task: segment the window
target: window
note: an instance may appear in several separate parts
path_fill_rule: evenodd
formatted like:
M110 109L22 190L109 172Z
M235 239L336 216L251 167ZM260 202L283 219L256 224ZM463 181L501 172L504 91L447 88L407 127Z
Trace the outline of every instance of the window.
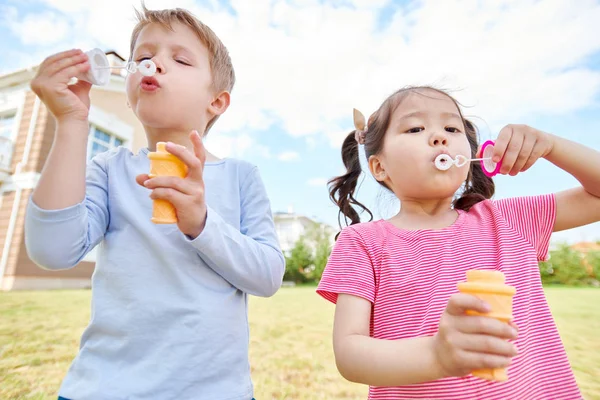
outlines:
M0 113L0 137L11 139L13 138L13 132L16 121L16 111L12 110L4 113Z
M10 168L13 151L13 135L16 123L16 110L9 111L0 113L0 172L6 173Z
M119 146L123 145L124 141L120 138L113 134L94 125L91 125L89 134L88 147L88 159L92 158L98 154L112 149Z

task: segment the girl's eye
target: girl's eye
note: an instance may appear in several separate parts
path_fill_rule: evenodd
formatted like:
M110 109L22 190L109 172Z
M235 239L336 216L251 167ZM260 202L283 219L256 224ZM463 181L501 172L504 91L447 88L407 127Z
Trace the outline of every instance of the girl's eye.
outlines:
M141 57L137 57L139 58L135 61L139 63L145 60L149 60L152 58L149 56L145 56Z
M418 133L424 130L424 128L422 127L415 127L413 128L412 128L408 130L407 129L407 133Z
M189 63L185 61L180 59L176 59L176 62L179 63L183 65L189 66L192 64L189 64Z
M446 127L445 129L447 132L456 133L460 132L460 129L453 127Z

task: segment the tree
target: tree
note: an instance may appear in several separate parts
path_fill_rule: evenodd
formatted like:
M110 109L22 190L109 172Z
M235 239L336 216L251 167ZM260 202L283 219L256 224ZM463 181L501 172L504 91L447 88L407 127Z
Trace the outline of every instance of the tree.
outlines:
M325 225L315 223L307 229L305 234L303 236L303 240L310 244L313 251L313 256L314 264L310 271L309 277L310 281L319 282L331 252L331 238L333 235L333 231Z
M308 281L308 277L307 275L311 266L313 266L313 256L311 250L307 245L304 238L302 236L295 244L290 253L289 257L286 257L286 270L284 276L284 281L292 281L296 283L303 283Z
M324 270L331 252L331 246L326 237L325 239L318 242L315 254L315 258L314 263L315 267L312 274L313 279L317 282L321 279Z

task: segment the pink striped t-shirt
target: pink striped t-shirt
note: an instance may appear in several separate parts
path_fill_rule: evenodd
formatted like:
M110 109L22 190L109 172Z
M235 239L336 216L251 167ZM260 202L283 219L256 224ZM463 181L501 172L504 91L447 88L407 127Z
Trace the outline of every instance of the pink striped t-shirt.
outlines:
M335 303L339 293L358 296L372 302L370 337L391 340L435 335L439 321L451 295L457 292L457 283L465 280L467 269L501 270L506 276L506 283L517 288L513 308L514 321L519 329L519 337L514 341L519 351L508 370L509 380L505 382L492 382L473 377L447 378L420 384L395 387L369 387L369 399L582 399L542 288L537 260L546 260L555 217L555 197L551 195L480 201L468 212L460 211L455 224L439 230L401 230L385 220L353 225L344 229L337 240L317 290L324 298Z

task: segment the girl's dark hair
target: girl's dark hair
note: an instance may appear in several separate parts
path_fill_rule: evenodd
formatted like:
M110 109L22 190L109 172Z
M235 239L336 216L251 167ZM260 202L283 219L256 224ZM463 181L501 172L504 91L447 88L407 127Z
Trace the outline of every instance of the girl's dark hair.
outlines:
M359 146L355 138L355 131L351 131L343 142L341 151L342 159L347 171L344 175L333 178L328 182L330 198L339 208L338 221L341 228L342 226L341 219L342 215L346 226L360 223L360 217L354 206L358 207L369 214L369 221L373 220L373 215L367 207L355 199L354 195L357 187L358 180L362 172L359 157ZM396 109L409 94L414 93L424 95L423 90L432 90L447 96L454 102L464 123L467 136L471 149L471 157L475 157L478 150L478 133L475 125L470 121L464 118L457 101L443 90L427 86L401 88L387 98L375 113L369 118L367 131L364 137L364 147L366 158L381 153L385 136L393 114ZM462 194L453 201L453 208L467 211L477 203L493 196L495 189L492 179L486 176L482 170L480 163L470 163L470 169ZM388 189L384 183L379 183Z

